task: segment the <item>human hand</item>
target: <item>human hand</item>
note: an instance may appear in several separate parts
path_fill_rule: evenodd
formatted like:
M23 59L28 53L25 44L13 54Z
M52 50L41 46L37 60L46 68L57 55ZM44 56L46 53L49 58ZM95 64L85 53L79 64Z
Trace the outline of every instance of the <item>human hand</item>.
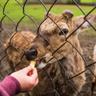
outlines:
M38 76L36 68L31 68L33 67L29 65L29 66L19 71L12 73L11 76L17 79L20 84L22 92L23 91L25 91L30 90L35 87L38 83ZM33 73L29 75L28 74L29 72Z

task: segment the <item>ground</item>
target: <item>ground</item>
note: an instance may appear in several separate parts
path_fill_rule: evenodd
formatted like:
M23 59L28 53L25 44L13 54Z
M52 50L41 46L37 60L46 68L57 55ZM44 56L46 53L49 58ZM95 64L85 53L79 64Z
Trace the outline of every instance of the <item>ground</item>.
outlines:
M92 57L93 55L93 50L94 46L96 43L96 31L90 27L91 28L89 28L80 34L79 39L84 52L84 56L86 57L87 64L90 64L90 60L87 59L89 58L90 59L94 58Z
M94 46L96 43L96 31L94 30L90 27L91 28L89 28L80 34L79 38L81 45L83 49L84 55L83 55L85 59L86 63L86 65L88 65L92 63L93 62L92 58L93 60L93 50ZM89 70L87 70L86 73L87 79L87 83L84 87L84 90L82 92L83 96L91 96L90 93L91 95L90 91L91 89L92 75L93 77L92 72L91 74ZM90 68L93 72L94 68L94 65L90 66ZM94 96L96 96L96 92L94 90Z

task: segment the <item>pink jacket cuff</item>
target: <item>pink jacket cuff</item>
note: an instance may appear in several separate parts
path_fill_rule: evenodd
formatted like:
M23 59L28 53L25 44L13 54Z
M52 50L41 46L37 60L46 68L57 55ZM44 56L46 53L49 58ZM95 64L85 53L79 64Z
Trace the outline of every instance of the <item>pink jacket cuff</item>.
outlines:
M9 93L9 96L12 96L20 92L20 84L19 83L14 77L10 76L6 76L4 80L0 83L0 85L4 90L5 91L6 91L8 95Z

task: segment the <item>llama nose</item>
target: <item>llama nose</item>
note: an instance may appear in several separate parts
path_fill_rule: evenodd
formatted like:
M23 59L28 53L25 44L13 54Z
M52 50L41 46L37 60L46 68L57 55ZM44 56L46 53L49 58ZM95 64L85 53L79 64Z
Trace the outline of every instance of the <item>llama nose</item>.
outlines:
M30 50L25 53L25 56L27 60L32 60L36 58L37 56L37 50L35 48L31 48Z

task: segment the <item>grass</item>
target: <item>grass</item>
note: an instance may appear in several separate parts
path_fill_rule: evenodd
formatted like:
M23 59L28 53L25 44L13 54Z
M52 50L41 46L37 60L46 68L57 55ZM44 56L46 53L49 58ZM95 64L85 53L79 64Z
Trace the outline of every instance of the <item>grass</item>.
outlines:
M6 6L5 8L4 14L3 14L3 8L1 8L5 6L4 5L6 2L6 0L0 0L0 6L1 4L0 9L0 21L2 18L2 16L3 18L5 13L6 16L7 14L6 18L4 18L4 19L5 23L9 23L10 21L8 17L7 19L7 15L9 17L15 22L17 22L24 16L23 11L21 6L19 5L18 4L15 0L9 0L9 1ZM36 19L36 21L41 21L43 19L45 12L45 10L43 6L41 5L26 5L24 9L24 13L25 13L31 17ZM52 8L51 12L53 12L57 14L60 14L61 13L66 9L73 11L74 15L76 16L83 15L81 11L74 5L56 5ZM84 11L86 14L94 7L90 6L81 6L81 7ZM26 16L24 17L22 22L27 23L25 22L30 22L30 19ZM51 8L50 7L50 5L46 5L47 9ZM23 1L21 0L17 0L21 3ZM92 12L95 13L96 13L96 11Z
M96 3L96 0L81 0L82 3L94 3L92 2Z

